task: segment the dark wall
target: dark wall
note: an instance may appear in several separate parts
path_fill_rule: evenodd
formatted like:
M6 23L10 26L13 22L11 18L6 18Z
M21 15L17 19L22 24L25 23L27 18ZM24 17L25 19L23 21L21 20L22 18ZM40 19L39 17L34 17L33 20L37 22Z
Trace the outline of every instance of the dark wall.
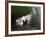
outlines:
M40 29L40 7L34 7L35 10L34 10L32 14L33 14L32 18L33 16L32 21L33 19L32 23L33 25L32 26L36 28ZM36 11L36 12L35 13L35 11Z

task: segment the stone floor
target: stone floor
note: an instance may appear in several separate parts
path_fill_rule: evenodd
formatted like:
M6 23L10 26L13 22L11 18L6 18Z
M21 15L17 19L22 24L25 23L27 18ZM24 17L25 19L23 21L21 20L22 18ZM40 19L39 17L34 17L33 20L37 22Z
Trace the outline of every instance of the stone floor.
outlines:
M28 26L21 26L17 25L12 27L12 31L19 31L22 30L20 31L25 30L37 30L39 29L34 27Z

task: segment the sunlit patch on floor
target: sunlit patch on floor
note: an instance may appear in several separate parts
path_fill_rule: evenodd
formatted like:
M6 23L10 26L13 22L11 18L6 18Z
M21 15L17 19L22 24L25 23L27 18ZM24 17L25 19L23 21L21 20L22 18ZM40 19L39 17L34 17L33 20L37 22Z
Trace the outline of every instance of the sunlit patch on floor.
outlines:
M31 22L32 14L27 14L29 15L23 16L20 18L16 20L16 25L24 26L23 25L23 20L26 21L27 19L27 24L31 23L30 20Z

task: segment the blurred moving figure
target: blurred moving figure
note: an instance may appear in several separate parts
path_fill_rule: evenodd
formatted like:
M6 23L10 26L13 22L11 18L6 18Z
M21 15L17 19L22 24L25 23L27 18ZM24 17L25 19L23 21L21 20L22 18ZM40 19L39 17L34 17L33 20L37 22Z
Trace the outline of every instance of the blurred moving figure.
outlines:
M27 20L24 21L23 19L23 27L27 27Z

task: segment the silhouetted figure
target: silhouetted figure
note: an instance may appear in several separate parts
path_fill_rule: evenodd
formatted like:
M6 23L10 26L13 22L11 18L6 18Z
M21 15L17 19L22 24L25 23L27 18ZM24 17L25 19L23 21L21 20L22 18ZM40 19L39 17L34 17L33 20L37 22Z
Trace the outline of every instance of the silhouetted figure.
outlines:
M27 26L27 20L24 21L23 19L23 25L24 27Z

